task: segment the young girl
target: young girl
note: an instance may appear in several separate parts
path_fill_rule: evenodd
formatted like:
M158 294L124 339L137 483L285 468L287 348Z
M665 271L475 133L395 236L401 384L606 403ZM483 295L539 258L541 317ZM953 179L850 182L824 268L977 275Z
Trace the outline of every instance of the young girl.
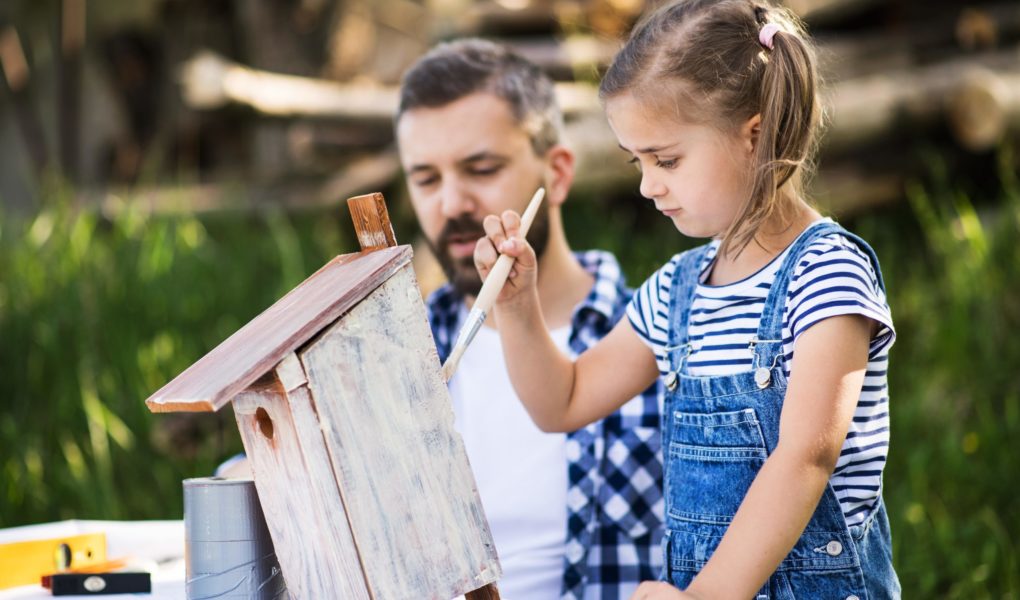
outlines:
M667 523L665 583L643 583L633 598L830 598L844 600L898 598L900 589L891 561L888 521L881 498L881 477L888 447L887 356L895 336L877 259L868 245L807 205L799 181L811 154L819 117L815 55L805 33L787 11L755 0L680 0L662 8L637 27L609 70L600 88L610 126L642 173L640 191L686 236L712 239L711 243L676 256L644 283L613 333L573 362L559 353L546 332L536 294L536 261L532 249L518 236L519 216L512 212L488 217L474 257L483 278L502 252L518 259L495 310L513 384L536 424L548 431L571 431L609 414L661 375L668 389L663 423Z

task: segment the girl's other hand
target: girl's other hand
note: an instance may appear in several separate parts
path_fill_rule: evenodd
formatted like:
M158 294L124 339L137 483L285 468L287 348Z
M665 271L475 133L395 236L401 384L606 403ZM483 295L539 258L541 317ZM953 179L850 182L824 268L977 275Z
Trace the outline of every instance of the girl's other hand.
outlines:
M667 583L661 582L651 582L645 581L639 586L631 597L631 600L702 600L701 597L682 591L675 587Z
M504 254L515 259L506 283L497 299L497 304L503 307L527 301L534 296L537 279L537 260L534 250L526 240L520 237L521 218L515 211L507 210L501 216L489 215L482 221L486 235L477 241L474 256L475 265L483 281L485 281L500 255Z

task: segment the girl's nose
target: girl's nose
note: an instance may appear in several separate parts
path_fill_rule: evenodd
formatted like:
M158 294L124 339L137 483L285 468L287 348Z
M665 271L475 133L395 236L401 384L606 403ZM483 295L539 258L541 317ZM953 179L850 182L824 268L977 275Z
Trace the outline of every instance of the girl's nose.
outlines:
M648 199L655 199L664 196L666 192L665 185L648 172L650 170L643 170L639 190L642 196Z

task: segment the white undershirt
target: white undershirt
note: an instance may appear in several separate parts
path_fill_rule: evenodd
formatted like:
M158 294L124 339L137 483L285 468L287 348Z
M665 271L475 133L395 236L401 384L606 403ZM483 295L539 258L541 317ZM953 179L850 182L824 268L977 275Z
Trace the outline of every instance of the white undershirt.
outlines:
M498 332L483 325L463 356L457 371L449 385L455 416L455 426L462 436L503 571L498 584L501 597L507 600L552 600L559 599L562 583L567 524L566 496L567 484L566 434L543 433L533 423L513 389L506 367ZM563 351L567 347L569 328L564 327L550 332L556 344Z

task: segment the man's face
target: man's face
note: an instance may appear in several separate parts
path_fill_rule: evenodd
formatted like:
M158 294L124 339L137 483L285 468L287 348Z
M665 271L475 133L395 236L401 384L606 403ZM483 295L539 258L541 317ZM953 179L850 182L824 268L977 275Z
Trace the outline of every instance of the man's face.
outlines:
M477 295L481 282L473 263L473 253L476 241L484 235L482 220L489 214L499 214L508 209L521 213L536 190L542 185L546 170L546 159L536 155L526 131L517 123L507 102L489 93L475 93L441 107L409 110L399 119L396 132L400 153L413 207L426 238L449 280L462 295ZM527 237L540 257L548 237L548 214L544 203Z

